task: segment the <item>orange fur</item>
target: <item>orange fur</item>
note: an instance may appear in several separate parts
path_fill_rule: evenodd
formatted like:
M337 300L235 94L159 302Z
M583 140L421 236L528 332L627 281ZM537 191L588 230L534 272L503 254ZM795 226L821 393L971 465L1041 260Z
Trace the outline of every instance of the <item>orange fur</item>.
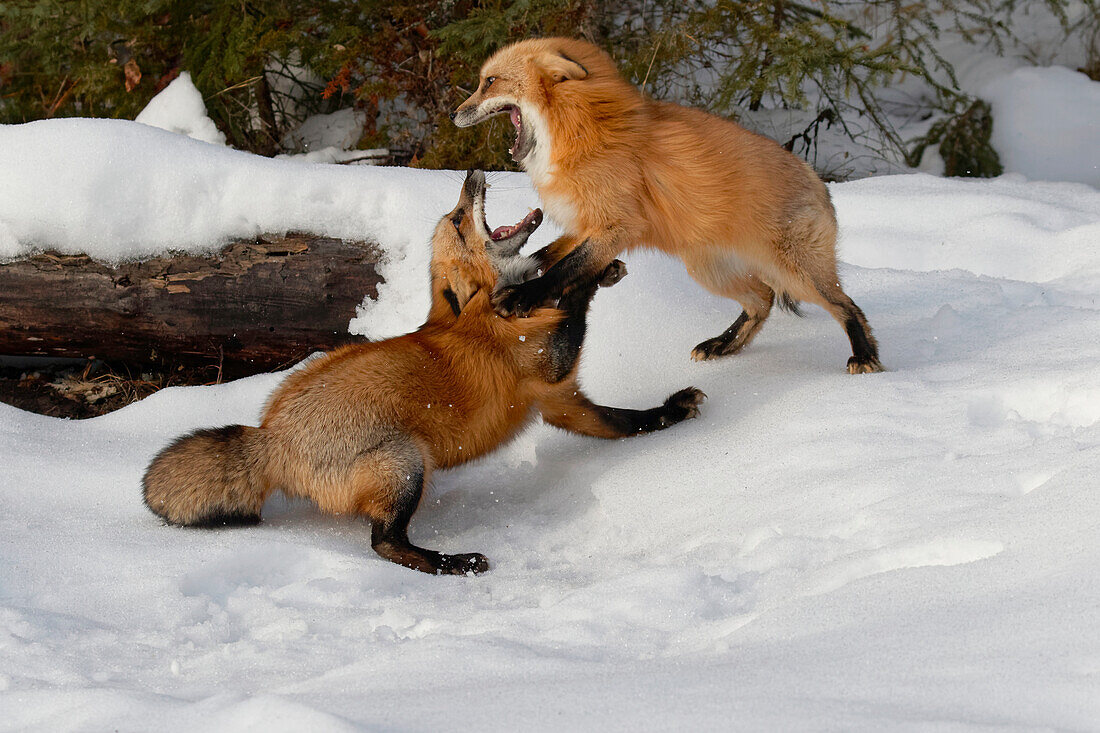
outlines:
M779 294L783 302L806 300L822 306L850 331L854 355L848 366L851 372L880 371L876 345L862 313L841 289L836 269L836 217L826 188L807 164L772 141L704 111L647 99L621 77L609 55L580 39L552 38L518 42L500 50L483 64L478 89L455 111L456 124L471 126L503 110L520 110L516 158L529 174L548 213L566 232L551 250L561 256L584 244L587 271L600 269L621 252L640 247L653 248L681 258L693 278L710 291L742 302L749 325L710 350L701 343L693 356L707 358L737 351L747 344ZM521 311L500 295L494 300L502 312ZM558 287L537 291L534 285L520 290L550 296Z
M144 478L144 501L154 512L175 525L255 524L265 499L274 490L311 499L326 513L363 515L373 520L372 545L382 556L415 569L440 573L482 572L489 566L481 554L447 555L409 545L405 529L433 469L455 466L490 452L510 439L540 412L587 411L593 415L583 424L561 426L583 434L614 438L662 428L696 414L702 395L694 390L653 411L622 411L589 403L575 380L580 340L561 341L562 327L577 328L583 338L584 313L597 284L570 300L572 310L540 308L524 319L503 319L494 312L489 299L497 277L486 252L487 231L483 219L484 175L470 172L457 208L441 219L433 235L432 302L427 322L414 333L378 342L349 345L312 360L288 376L269 399L259 428L239 426L200 431L175 442L154 458ZM598 414L605 414L607 425L598 425Z

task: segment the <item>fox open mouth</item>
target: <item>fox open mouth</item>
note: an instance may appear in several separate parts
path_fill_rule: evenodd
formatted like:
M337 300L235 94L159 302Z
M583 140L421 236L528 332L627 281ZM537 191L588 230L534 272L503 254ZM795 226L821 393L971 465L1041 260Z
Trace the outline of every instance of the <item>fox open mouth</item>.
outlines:
M516 135L513 145L508 150L514 162L521 163L531 151L534 146L534 134L523 123L523 119L520 107L513 105L506 105L492 114L507 113L516 131Z
M501 226L491 231L490 237L493 241L498 242L509 239L521 233L528 235L532 233L541 224L543 217L541 209L536 208L528 213L526 216L514 225L508 226ZM488 230L488 224L484 227Z

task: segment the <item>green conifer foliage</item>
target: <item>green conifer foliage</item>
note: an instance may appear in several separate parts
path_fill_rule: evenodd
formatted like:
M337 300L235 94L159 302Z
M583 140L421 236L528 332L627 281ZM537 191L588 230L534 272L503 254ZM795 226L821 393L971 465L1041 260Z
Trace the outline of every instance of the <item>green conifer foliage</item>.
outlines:
M73 115L131 118L182 70L189 70L212 116L234 146L266 154L277 152L284 134L309 114L353 105L367 113L361 146L400 149L416 165L456 168L512 168L506 153L511 126L498 120L473 129L456 129L447 115L475 87L479 65L492 52L511 41L534 36L563 35L583 37L608 49L631 81L653 97L688 103L731 118L774 110L799 110L808 124L781 142L809 158L820 130L836 125L854 138L873 132L885 156L913 161L929 144L938 143L955 175L987 175L998 168L988 140L989 110L960 92L950 65L939 54L937 40L948 30L975 44L1002 50L1013 38L1012 22L1025 0L942 0L904 4L895 0L260 0L4 0L0 5L0 123ZM916 76L926 82L925 113L940 119L921 140L905 141L891 125L886 91L899 79ZM1061 18L1066 33L1100 34L1100 0L1041 0L1030 5ZM1066 13L1071 3L1088 11L1071 21Z

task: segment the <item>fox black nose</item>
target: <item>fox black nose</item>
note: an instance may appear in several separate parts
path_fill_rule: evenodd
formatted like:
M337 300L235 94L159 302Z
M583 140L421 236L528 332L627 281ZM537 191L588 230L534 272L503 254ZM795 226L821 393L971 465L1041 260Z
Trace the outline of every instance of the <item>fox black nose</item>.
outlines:
M451 111L449 114L450 120L454 121L457 114L457 110L455 111Z

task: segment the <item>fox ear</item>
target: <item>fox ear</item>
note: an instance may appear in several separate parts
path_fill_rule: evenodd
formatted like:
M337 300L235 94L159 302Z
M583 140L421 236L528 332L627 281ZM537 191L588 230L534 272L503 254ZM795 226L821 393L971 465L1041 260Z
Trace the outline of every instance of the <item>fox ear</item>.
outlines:
M568 80L582 80L588 76L588 71L583 65L560 52L554 53L546 52L540 59L539 65L557 83Z
M457 316L479 289L459 268L451 267L449 275L450 286L447 290L450 294L444 293L444 297Z

